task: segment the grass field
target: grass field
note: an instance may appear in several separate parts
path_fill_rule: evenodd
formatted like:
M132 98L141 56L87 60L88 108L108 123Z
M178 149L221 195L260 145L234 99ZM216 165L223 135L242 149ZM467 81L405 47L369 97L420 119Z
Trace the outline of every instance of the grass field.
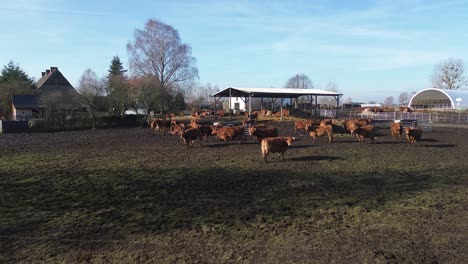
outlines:
M212 138L206 144L188 149L175 137L155 135L141 128L103 129L71 132L6 134L0 135L0 263L222 263L448 263L466 263L468 259L468 148L467 129L436 127L433 132L424 134L420 146L410 147L406 142L396 143L388 134L387 124L379 124L380 130L376 144L359 144L355 139L345 135L336 137L336 142L327 145L325 137L313 145L310 137L299 136L287 153L285 162L271 155L269 164L262 163L259 144L250 140L243 146L234 141L225 144ZM292 125L286 122L272 124L278 127L281 135L291 135Z

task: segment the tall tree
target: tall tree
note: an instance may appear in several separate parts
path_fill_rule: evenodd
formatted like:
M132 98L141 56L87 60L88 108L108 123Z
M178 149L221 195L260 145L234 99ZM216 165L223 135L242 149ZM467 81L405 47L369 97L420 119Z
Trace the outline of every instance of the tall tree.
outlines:
M335 98L329 96L325 96L320 98L320 103L329 107L332 108L336 106L336 102ZM325 89L327 91L336 92L338 93L339 91L338 84L332 81L329 81L326 86Z
M109 67L108 74L109 72L108 77L120 75L122 76L127 70L125 70L119 57L118 56L114 56L111 62L110 69Z
M96 122L95 113L98 106L98 102L97 98L104 95L105 89L105 79L99 79L96 74L92 69L88 68L84 72L79 81L78 89L84 101L89 108L91 114L93 130L96 128Z
M191 48L188 44L182 43L178 31L171 26L154 19L149 19L146 23L143 29L136 29L134 32L134 40L127 44L127 50L129 54L129 58L130 68L134 74L142 76L149 76L155 79L156 83L155 89L159 89L158 94L162 95L173 94L175 89L182 87L184 83L191 82L198 77L198 71L195 65L196 60L191 54ZM159 105L160 109L163 110L163 105Z
M436 88L453 90L463 88L467 86L468 84L467 80L464 74L464 65L461 59L448 58L450 59L443 61L435 66L431 77L433 86Z
M175 111L181 111L185 110L186 106L184 96L182 92L183 91L178 91L174 99L174 107L173 107Z
M390 96L386 98L383 103L384 106L392 106L393 104L394 99L393 96Z
M110 106L113 112L119 113L122 117L130 104L129 100L129 89L127 77L125 75L126 70L124 68L118 56L114 56L112 60L108 71L106 92L109 100Z
M402 105L406 105L408 104L409 96L408 92L401 92L399 96L399 104Z
M33 92L32 86L34 82L18 65L11 61L2 69L0 76L0 117L10 118L12 113L12 96L22 94L32 94Z
M285 85L285 88L290 88L309 89L314 88L313 82L311 80L306 74L296 74L288 79ZM298 103L303 101L302 98L298 98L294 100L294 108L298 108Z
M0 78L0 82L19 81L25 82L31 86L34 82L32 78L31 78L16 64L12 61L11 61L6 65L5 65L1 72Z
M314 88L313 82L310 79L307 75L303 74L297 74L292 77L288 79L285 85L286 88L290 88L309 89Z

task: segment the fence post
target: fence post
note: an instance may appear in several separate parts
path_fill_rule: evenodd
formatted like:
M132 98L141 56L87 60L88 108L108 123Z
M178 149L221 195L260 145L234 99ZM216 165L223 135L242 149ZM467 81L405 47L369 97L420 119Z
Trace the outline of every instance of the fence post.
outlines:
M2 121L0 119L0 134L2 134Z

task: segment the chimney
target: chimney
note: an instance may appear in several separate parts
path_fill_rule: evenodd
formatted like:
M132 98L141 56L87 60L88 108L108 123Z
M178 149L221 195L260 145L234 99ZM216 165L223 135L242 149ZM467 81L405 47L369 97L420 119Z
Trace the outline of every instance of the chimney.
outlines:
M50 75L50 69L49 71L47 68L46 73L47 76Z
M53 72L53 71L58 69L58 67L50 67L50 71Z
M47 72L41 72L41 76L44 77L46 73Z

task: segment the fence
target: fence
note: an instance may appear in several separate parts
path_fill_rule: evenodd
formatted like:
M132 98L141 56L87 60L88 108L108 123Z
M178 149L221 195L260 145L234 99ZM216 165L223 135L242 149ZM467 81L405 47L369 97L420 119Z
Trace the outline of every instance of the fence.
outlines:
M441 123L464 124L468 124L468 112L427 112L412 112L408 113L398 112L376 112L362 113L350 112L350 118L371 118L374 120L392 120L411 119L416 120L420 122L433 123Z
M19 132L27 130L29 128L28 121L0 121L0 133L3 132Z

